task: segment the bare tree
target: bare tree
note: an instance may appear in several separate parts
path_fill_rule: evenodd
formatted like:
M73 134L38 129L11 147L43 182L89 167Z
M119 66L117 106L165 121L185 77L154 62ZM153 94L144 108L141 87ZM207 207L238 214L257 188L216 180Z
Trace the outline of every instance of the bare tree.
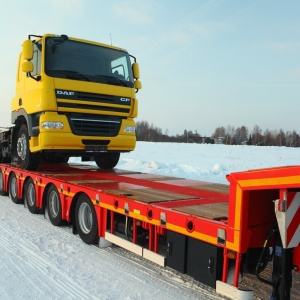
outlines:
M252 144L255 145L261 145L263 142L262 131L258 125L255 125L252 131Z
M212 138L203 138L195 129L195 132L185 129L182 135L170 136L169 137L167 129L163 135L161 128L155 127L152 123L151 125L146 121L138 121L136 124L136 136L138 141L168 142L191 143L204 143L202 142L211 143L236 144L247 143L249 145L264 145L268 146L272 145L277 146L300 147L300 137L295 130L284 132L281 128L279 131L275 130L271 131L267 128L262 135L262 129L257 125L255 125L250 135L248 129L245 125L235 128L228 124L226 128L223 126L217 127L211 137Z
M240 144L244 142L247 142L248 140L248 129L244 126L240 126L242 127L239 127L235 130L233 140L235 144Z
M299 147L300 143L300 139L298 134L297 134L295 130L291 131L293 132L289 131L286 134L286 146L289 147Z
M270 130L266 129L264 133L263 141L265 146L273 146L274 144L274 136Z
M282 129L280 129L278 134L276 136L276 145L279 146L285 146L286 144L286 136Z

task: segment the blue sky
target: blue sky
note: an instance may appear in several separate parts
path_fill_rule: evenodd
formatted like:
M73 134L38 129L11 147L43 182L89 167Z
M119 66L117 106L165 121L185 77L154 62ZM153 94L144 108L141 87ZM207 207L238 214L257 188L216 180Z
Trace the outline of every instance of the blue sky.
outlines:
M235 127L246 126L251 131L256 124L264 130L295 130L300 133L299 111L300 89L300 1L296 0L151 0L111 0L47 0L10 0L0 11L1 55L1 84L0 95L1 99L0 126L10 126L10 101L14 94L15 75L18 56L23 41L30 34L41 35L45 33L66 34L70 36L108 43L125 48L133 55L137 57L140 67L143 89L138 93L139 105L139 115L137 120L144 120L170 134L182 134L185 129L204 135L211 135L216 127L229 125Z

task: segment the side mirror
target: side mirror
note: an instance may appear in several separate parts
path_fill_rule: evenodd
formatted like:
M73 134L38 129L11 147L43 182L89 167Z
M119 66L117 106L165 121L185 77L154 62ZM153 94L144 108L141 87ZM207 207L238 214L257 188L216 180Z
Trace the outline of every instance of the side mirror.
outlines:
M23 43L23 52L22 50L23 58L26 60L31 60L33 57L33 44L31 40L25 40Z
M134 83L135 90L136 89L138 90L142 88L142 84L139 80L135 80Z
M139 67L138 63L133 63L132 66L133 74L134 78L139 79L140 77Z
M27 61L23 63L22 64L22 71L28 73L34 72L33 71L33 63L31 61Z

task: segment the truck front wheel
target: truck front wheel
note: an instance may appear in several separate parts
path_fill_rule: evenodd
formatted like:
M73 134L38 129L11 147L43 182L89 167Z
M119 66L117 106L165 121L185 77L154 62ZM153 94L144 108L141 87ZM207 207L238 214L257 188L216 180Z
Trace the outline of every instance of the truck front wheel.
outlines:
M23 123L20 128L18 133L17 144L17 155L19 160L19 164L22 169L31 170L36 170L40 162L39 153L32 153L29 148L29 136L27 126Z
M120 153L116 152L108 152L106 153L102 153L96 156L95 157L95 161L97 165L100 169L111 169L113 168L118 164L120 156Z

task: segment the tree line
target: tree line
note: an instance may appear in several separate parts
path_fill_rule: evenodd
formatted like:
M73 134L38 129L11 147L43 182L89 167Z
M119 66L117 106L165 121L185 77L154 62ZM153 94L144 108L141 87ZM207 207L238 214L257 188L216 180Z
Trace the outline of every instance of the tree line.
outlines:
M223 126L217 127L211 136L203 136L196 131L187 130L185 129L182 134L170 136L167 129L163 134L162 129L150 124L146 121L138 121L136 125L136 136L138 141L165 142L192 143L215 143L231 145L249 145L272 146L300 147L300 136L295 130L286 132L281 129L277 130L271 130L267 129L263 130L257 125L250 131L246 126L236 127L228 125L226 128Z

